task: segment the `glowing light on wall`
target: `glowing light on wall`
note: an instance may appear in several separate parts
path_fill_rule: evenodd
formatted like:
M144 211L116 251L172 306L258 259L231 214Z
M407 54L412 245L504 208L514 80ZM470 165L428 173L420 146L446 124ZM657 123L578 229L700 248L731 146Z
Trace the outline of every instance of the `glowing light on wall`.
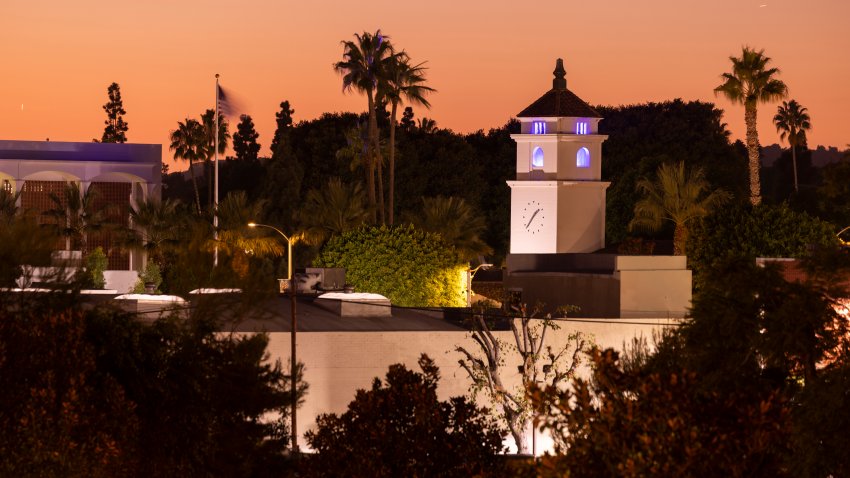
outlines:
M586 168L590 167L590 153L587 147L581 147L578 151L576 157L576 166L579 168Z
M546 134L546 123L543 121L536 121L532 122L532 134Z
M544 153L541 147L534 147L532 154L532 161L531 161L533 169L542 169L544 166Z
M588 134L588 123L584 121L578 121L576 124L575 133L583 135Z

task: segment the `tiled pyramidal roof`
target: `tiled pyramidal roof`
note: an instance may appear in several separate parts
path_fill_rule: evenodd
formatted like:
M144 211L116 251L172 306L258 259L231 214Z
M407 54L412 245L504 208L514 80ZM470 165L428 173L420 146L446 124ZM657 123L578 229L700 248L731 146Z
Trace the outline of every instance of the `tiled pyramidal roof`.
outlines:
M601 117L601 115L567 88L565 76L566 72L564 68L562 59L557 59L553 82L553 88L519 113L516 117Z

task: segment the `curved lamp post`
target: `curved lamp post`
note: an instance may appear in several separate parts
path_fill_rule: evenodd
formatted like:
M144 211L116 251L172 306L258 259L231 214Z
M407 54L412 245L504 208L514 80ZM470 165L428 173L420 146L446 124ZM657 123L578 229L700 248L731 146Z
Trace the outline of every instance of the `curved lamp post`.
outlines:
M850 245L850 242L846 241L841 238L841 234L849 230L850 230L850 226L848 226L839 231L836 235L838 239L842 246L846 246Z
M279 229L273 226L251 222L247 225L252 228L261 227L272 229L282 236L287 242L288 270L288 278L291 307L291 411L291 445L293 453L298 453L296 416L297 404L297 371L296 348L297 323L296 314L296 288L292 276L292 251L293 239L285 234Z
M471 307L472 291L472 279L479 269L488 269L493 266L493 264L485 263L481 264L473 269L467 269L467 286L466 290L467 302L467 307Z
M249 227L254 228L259 227L271 229L275 231L279 234L286 240L287 244L288 272L287 278L290 282L289 286L292 287L292 246L293 240L279 229L273 226L251 222L247 224Z

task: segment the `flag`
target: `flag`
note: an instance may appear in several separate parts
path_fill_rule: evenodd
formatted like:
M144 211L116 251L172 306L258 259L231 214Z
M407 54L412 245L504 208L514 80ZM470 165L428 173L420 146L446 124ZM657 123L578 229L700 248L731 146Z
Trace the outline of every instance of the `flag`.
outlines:
M219 85L217 85L218 91L218 110L220 115L231 117L236 117L238 114L238 110L243 109L239 107L238 102L234 99L232 94L228 93Z

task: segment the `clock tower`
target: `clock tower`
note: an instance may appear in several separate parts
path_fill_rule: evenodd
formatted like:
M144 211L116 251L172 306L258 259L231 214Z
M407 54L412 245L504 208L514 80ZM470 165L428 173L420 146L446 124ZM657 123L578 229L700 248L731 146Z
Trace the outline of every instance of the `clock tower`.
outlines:
M601 144L608 136L598 134L598 123L602 119L596 111L568 89L562 60L558 58L554 72L553 88L517 115L521 125L520 134L510 135L517 145L516 180L507 182L511 189L511 227L510 250L511 254L588 253L603 248L605 244L605 222L606 190L610 183L601 181Z

